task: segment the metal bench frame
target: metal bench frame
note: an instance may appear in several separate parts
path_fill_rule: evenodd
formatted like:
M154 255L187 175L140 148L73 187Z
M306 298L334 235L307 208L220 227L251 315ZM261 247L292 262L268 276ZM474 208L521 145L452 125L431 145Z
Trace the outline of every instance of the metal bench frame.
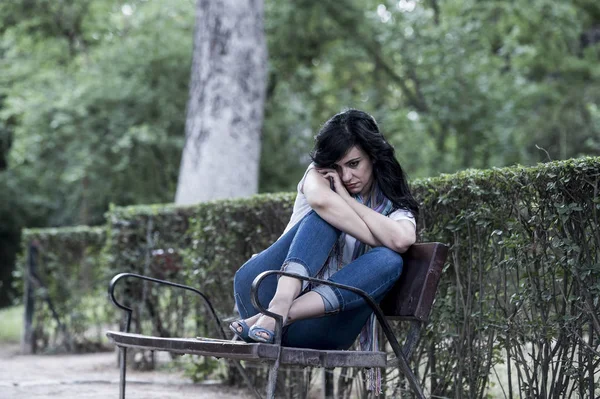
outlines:
M262 313L275 318L275 344L253 343L243 343L239 341L228 341L219 319L208 297L193 287L131 273L119 273L110 282L108 292L113 304L127 313L125 332L107 331L107 336L118 346L120 353L120 399L125 399L127 347L210 356L231 359L255 397L262 398L238 360L255 361L266 361L271 363L268 377L267 398L274 398L278 371L280 364L333 368L341 366L364 367L386 367L387 363L384 352L336 351L290 348L281 346L283 320L281 316L268 311L258 300L258 290L263 280L270 275L280 275L294 277L308 282L327 285L350 291L362 297L372 309L396 357L397 366L407 379L417 398L426 398L416 376L409 367L408 360L419 339L422 325L427 321L448 250L446 245L439 243L414 244L404 255L404 269L399 280L379 305L365 292L355 287L281 271L266 271L257 276L251 285L251 297L253 305ZM113 293L117 282L126 278L133 278L191 291L200 296L209 310L222 339L198 338L193 339L153 337L129 333L132 309L118 302ZM411 327L402 348L399 343L387 319L410 321Z

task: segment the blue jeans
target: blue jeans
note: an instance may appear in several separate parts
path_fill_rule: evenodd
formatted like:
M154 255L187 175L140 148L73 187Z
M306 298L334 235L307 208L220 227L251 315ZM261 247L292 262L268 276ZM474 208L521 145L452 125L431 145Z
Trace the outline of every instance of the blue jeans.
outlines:
M316 212L312 211L271 246L246 262L236 273L234 279L234 292L237 308L242 318L247 318L259 313L251 303L250 294L251 283L258 274L268 270L284 270L314 277L324 266L329 255L341 232L321 218ZM350 291L324 286L314 288L324 299L326 315L319 318L300 320L284 327L282 339L285 346L319 349L347 349L352 345L372 311L362 298ZM403 262L401 255L385 247L375 247L339 270L330 277L330 281L353 286L363 290L379 302L392 287L401 274ZM273 275L266 278L259 288L258 296L261 304L267 306L275 294L277 283L277 276Z

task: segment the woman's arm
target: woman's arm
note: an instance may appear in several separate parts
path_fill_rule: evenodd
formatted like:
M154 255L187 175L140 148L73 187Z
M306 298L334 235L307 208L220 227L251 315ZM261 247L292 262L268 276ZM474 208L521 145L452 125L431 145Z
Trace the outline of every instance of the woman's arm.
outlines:
M310 206L319 216L332 225L342 231L354 237L358 240L372 247L381 246L382 244L373 234L365 222L359 215L339 194L330 189L330 181L314 169L310 169L306 176L302 190Z
M414 224L407 220L403 220L395 221L356 201L354 198L350 197L348 204L359 216L366 224L375 238L385 246L399 253L405 252L416 240L416 233Z
M416 240L416 231L415 227L410 221L406 220L395 221L356 201L347 191L343 185L339 176L335 170L331 169L321 176L328 178L331 177L334 183L336 193L359 217L365 224L375 239L382 245L399 253L405 252Z

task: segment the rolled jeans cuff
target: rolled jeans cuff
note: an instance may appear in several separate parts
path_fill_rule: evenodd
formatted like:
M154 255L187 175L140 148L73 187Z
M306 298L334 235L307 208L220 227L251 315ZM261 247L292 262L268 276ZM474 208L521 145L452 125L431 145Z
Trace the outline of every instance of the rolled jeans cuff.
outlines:
M324 304L325 310L325 314L336 313L340 308L340 303L338 297L332 287L325 285L320 285L311 290L317 293L322 297Z
M297 274L304 277L308 277L309 276L308 272L307 267L300 263L292 261L290 261L282 266L281 271ZM308 285L308 281L304 280L302 280L302 291L304 291Z

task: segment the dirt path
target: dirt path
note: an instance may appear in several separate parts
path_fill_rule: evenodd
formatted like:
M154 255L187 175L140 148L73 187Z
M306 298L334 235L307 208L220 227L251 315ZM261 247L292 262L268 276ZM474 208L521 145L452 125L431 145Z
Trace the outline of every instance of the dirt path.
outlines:
M76 355L18 355L19 346L14 345L1 345L0 350L0 399L32 398L93 399L119 398L118 382L119 374L115 353L103 353ZM251 397L243 391L214 384L194 385L180 373L163 371L141 372L127 369L127 397L150 399L158 398L165 399L195 398L202 399L216 398L231 399L243 399Z

